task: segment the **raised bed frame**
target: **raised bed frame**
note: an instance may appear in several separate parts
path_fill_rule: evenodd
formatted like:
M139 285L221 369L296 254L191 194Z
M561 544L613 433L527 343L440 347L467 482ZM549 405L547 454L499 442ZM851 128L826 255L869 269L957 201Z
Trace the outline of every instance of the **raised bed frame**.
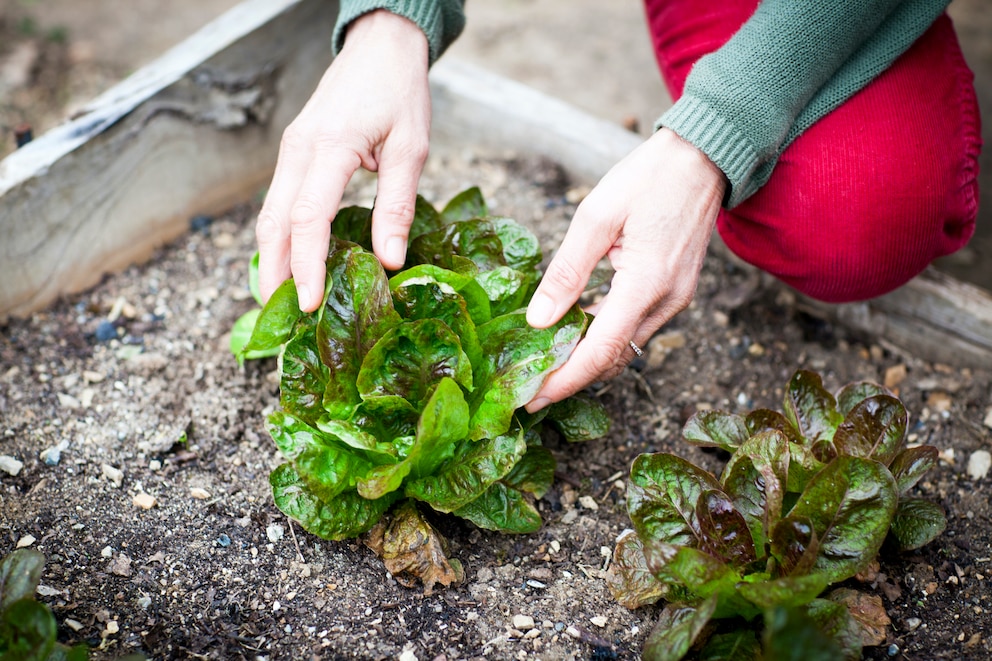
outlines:
M303 105L332 58L328 37L338 4L327 0L246 0L94 101L78 115L0 162L0 321L44 309L60 296L87 289L105 274L147 258L155 248L185 232L192 215L217 213L252 198L270 179L282 131ZM562 164L576 180L592 184L641 141L637 136L518 83L447 57L432 69L435 144L468 144L544 155ZM952 365L992 369L992 294L931 269L895 292L860 304L828 305L804 299L800 303L812 313L870 334L918 357ZM715 240L713 250L726 250Z

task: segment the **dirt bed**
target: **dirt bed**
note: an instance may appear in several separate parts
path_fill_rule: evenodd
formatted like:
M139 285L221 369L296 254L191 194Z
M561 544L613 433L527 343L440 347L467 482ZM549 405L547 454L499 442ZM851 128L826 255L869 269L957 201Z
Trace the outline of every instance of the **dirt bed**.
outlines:
M739 412L761 406L779 409L784 383L800 366L819 371L830 390L857 379L888 380L910 410L912 439L939 447L942 462L916 490L944 507L950 520L946 534L919 552L899 557L883 556L878 581L861 588L880 595L893 621L886 644L865 653L871 659L988 659L992 651L989 629L991 588L990 479L968 475L969 457L990 446L990 375L928 364L802 314L789 292L748 269L711 256L706 263L695 302L656 336L643 359L594 393L608 406L615 425L608 437L577 446L549 440L558 464L558 480L538 506L546 523L535 535L513 536L485 532L452 517L433 519L465 567L465 582L430 594L398 585L362 542L324 542L293 525L273 505L266 475L280 462L262 423L279 401L274 359L250 362L242 369L227 352L228 332L236 317L253 306L246 284L256 206L247 204L218 219L194 218L189 233L156 257L48 310L0 328L0 454L24 463L16 475L0 471L0 555L26 544L48 556L41 599L54 609L62 642L88 641L102 660L136 650L156 659L634 659L661 610L655 606L631 612L613 602L603 580L616 536L629 525L624 505L626 472L639 452L675 451L718 472L720 457L691 448L680 440L681 426L693 411L707 406ZM571 185L555 164L507 155L475 155L459 151L432 155L420 190L438 204L470 185L480 184L495 213L514 217L537 232L548 254L557 246L582 190ZM349 202L369 204L374 190L371 178L354 185Z

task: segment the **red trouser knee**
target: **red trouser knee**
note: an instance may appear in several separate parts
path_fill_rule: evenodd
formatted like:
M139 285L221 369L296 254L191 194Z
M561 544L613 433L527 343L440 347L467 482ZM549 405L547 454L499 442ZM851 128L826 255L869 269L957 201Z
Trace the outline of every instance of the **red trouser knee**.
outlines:
M722 210L716 223L722 239L737 255L806 294L829 303L862 300L890 292L921 272L934 259L961 249L973 234L978 202L978 155L981 147L980 118L971 73L962 56L950 19L943 15L892 66L832 112L817 121L784 150L767 185L735 208ZM693 63L700 57L722 46L754 12L756 0L645 0L648 21L658 62L672 97L678 99Z

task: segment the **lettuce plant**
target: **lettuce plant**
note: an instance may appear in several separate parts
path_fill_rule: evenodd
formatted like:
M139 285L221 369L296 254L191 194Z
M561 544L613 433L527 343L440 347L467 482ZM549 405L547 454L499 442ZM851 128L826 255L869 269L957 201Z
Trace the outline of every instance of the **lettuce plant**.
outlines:
M477 187L460 193L441 212L419 197L404 269L389 277L371 251L370 208L343 208L334 220L323 303L314 313L300 313L293 280L284 282L261 310L248 312L232 330L232 350L242 359L278 354L281 362L280 409L268 416L267 429L285 460L269 477L276 505L305 529L325 539L339 540L367 533L391 512L369 541L392 568L421 577L429 588L434 582L451 583L454 573L415 503L466 519L482 528L511 533L534 532L542 520L533 502L550 487L555 468L554 456L540 444L543 425L553 424L570 442L598 437L609 429L604 409L590 398L574 398L533 416L520 408L537 393L547 376L565 361L587 327L587 315L576 305L550 329L533 329L526 322L523 307L537 286L541 256L538 239L512 219L491 216ZM407 550L422 546L424 556L411 561Z
M858 659L872 625L888 621L879 603L874 618L867 616L857 593L843 588L824 594L828 587L867 571L886 541L895 549L915 549L934 539L946 526L945 514L937 505L910 495L911 489L937 461L937 449L931 446L906 447L907 412L903 404L882 386L868 382L851 383L834 396L825 390L817 373L797 370L785 392L783 413L761 408L743 416L721 411L703 411L693 416L683 428L683 437L692 444L725 449L731 456L719 478L673 454L643 454L632 464L626 504L634 528L619 537L608 583L615 597L630 609L665 599L660 621L646 642L645 659L677 660L696 650L700 659L778 659L791 658Z
M0 561L0 659L11 660L53 661L57 660L84 661L88 658L88 650L83 644L70 648L56 641L57 627L55 619L49 608L35 599L35 592L39 583L46 558L40 552L30 549L17 549Z

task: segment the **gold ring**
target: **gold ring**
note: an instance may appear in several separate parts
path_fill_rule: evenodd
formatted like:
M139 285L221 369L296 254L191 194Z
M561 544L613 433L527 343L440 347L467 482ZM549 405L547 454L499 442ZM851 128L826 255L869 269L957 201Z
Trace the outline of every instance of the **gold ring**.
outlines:
M639 348L632 340L629 341L629 345L636 355L638 357L643 357L643 352L641 348Z

